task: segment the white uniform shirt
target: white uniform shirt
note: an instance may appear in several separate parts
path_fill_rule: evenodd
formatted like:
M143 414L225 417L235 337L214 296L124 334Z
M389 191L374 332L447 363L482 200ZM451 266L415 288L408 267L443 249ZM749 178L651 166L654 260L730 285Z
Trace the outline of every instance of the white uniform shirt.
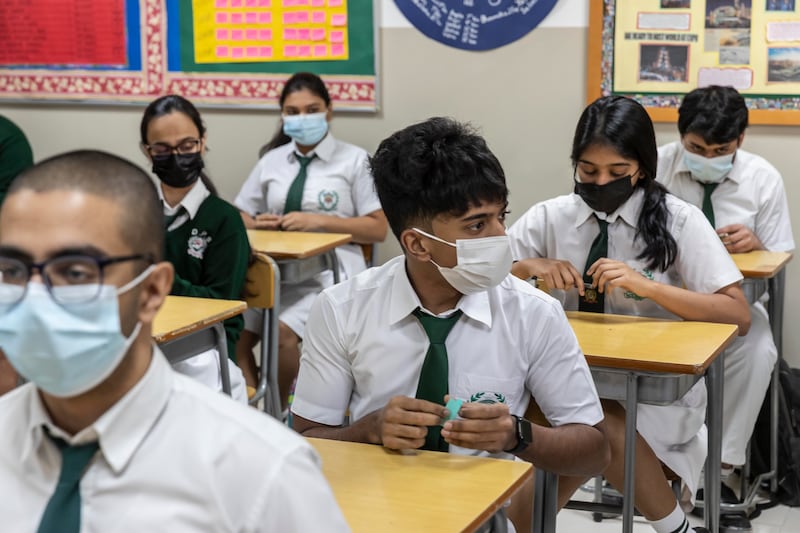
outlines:
M55 488L61 465L61 455L44 430L75 445L99 439L100 450L81 479L81 530L87 532L149 531L196 532L349 531L319 467L319 458L306 441L277 422L173 372L157 347L151 365L140 382L93 424L72 437L53 424L35 387L29 383L0 398L0 425L3 435L0 451L0 514L3 531L35 531L46 505Z
M382 209L368 167L368 154L362 148L337 140L330 133L305 157L317 156L308 166L302 201L302 211L344 217L363 216ZM295 141L291 141L266 153L259 161L243 185L234 202L238 208L252 215L270 212L283 213L289 189L300 169ZM359 245L350 244L336 249L343 270L348 278L366 268Z
M391 397L399 395L414 397L429 341L418 319L410 313L422 305L406 274L405 258L401 256L324 291L314 304L308 323L292 410L299 416L323 424L336 426L342 424L347 409L353 422L386 405ZM483 397L504 398L512 414L524 415L532 394L547 418L555 426L571 423L594 425L600 422L603 416L595 388L583 354L558 302L510 275L500 285L487 291L462 297L456 308L464 312L445 340L449 362L449 393L459 399L478 401ZM473 454L477 451L450 448L458 453Z
M717 228L732 224L743 224L756 234L768 251L791 251L795 248L789 213L788 203L781 175L772 165L760 156L738 149L736 154L731 172L723 182L712 192L711 199ZM679 141L659 147L659 154L657 178L674 195L698 207L702 206L703 196L703 186L692 178L683 158L685 150Z
M646 260L636 258L644 248L644 240L636 237L638 217L644 203L644 191L638 187L631 198L616 211L607 216L608 226L608 258L624 262L634 270L657 282L685 288L699 293L714 293L720 289L743 279L739 271L701 211L671 195L666 195L666 204L669 212L668 229L677 244L677 260L665 271L648 269ZM570 261L579 272L583 272L591 244L600 231L592 209L576 194L569 194L538 203L528 210L509 230L514 259L549 258ZM631 292L618 288L605 296L605 311L609 313L678 319L675 315L667 311L655 302L643 299ZM553 290L552 294L563 301L566 310L578 310L578 291L574 288L568 291Z

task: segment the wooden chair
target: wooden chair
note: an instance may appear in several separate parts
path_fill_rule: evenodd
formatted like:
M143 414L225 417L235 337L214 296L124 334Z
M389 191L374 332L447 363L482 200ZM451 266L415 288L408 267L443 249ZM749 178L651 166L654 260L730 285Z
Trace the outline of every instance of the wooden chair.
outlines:
M249 307L264 310L261 328L260 363L260 375L258 385L255 392L249 400L250 405L256 405L259 400L264 399L264 411L280 420L281 410L280 394L278 387L278 339L279 323L278 319L280 295L280 271L276 262L266 254L255 252L254 261L248 269L245 290L245 299Z
M376 245L371 243L372 244L359 244L362 250L362 253L364 257L367 268L375 266L376 250Z

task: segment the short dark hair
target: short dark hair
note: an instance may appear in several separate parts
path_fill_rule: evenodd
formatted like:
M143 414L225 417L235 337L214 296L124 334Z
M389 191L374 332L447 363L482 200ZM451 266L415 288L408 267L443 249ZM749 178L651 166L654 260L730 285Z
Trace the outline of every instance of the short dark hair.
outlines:
M20 174L10 187L7 198L23 190L42 192L65 190L79 191L111 200L121 207L122 217L118 225L123 239L129 243L133 252L152 255L158 261L163 256L164 240L163 213L161 204L153 182L144 170L127 160L105 152L93 150L78 150L54 156L42 161Z
M720 144L727 143L738 138L744 132L748 125L748 110L744 99L733 87L710 86L693 90L685 96L679 108L678 129L681 136L690 133L698 135L708 144Z
M504 173L500 163L488 147L485 141L472 127L449 118L435 117L396 132L381 142L370 162L377 192L384 211L394 234L399 238L402 231L416 224L429 227L431 219L441 214L460 216L472 207L484 202L506 202L508 194Z

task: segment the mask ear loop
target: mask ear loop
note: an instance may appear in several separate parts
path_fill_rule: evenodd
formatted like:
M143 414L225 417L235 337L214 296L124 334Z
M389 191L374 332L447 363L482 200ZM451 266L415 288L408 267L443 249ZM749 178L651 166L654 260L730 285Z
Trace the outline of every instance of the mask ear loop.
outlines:
M121 287L117 288L117 296L124 294L138 285L154 270L155 266L156 265L152 264L132 280Z

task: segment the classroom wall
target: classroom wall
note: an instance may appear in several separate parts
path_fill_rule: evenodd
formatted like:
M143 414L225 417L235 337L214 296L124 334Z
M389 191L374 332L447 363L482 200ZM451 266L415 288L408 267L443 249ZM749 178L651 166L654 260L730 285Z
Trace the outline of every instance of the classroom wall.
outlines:
M381 112L336 114L332 126L335 135L373 151L384 136L409 124L434 115L446 115L478 125L505 168L511 192L509 223L513 223L530 204L571 190L571 172L568 155L574 126L585 104L586 25L586 0L561 0L542 26L517 42L497 50L481 53L469 53L440 45L412 29L390 0L382 0L380 43ZM62 151L85 146L113 151L145 166L146 160L138 148L138 124L143 107L23 105L0 105L0 112L18 123L30 137L36 160ZM257 150L273 132L279 119L276 112L241 110L207 110L203 112L208 128L208 168L223 196L231 201L256 161ZM769 159L783 173L791 206L800 202L800 183L794 171L798 161L796 137L800 128L755 126L749 129L744 147ZM784 346L785 356L796 366L800 366L800 331L790 327L794 317L800 316L800 303L792 296L800 285L800 267L797 260L788 267ZM399 247L391 235L377 250L381 262L399 253ZM656 127L659 144L678 139L674 125L659 123ZM794 233L800 240L800 213L793 219Z

